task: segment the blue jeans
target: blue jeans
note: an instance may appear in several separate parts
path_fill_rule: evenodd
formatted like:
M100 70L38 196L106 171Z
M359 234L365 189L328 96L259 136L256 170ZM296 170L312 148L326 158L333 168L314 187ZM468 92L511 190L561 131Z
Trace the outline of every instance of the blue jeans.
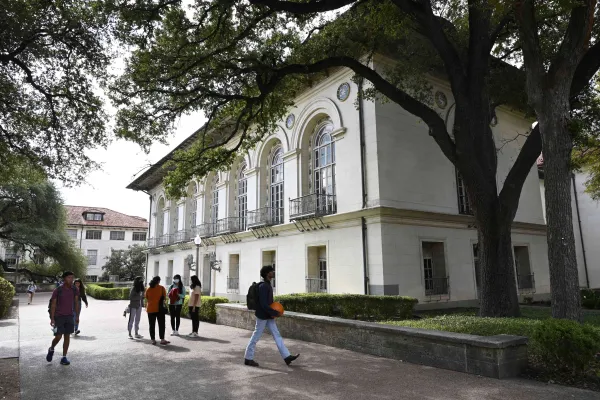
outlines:
M254 359L255 348L257 343L262 335L265 327L268 327L270 331L273 336L281 356L285 359L290 355L290 353L284 344L280 333L278 330L276 323L274 319L263 320L263 319L256 318L256 324L255 329L245 351L245 359L252 360Z

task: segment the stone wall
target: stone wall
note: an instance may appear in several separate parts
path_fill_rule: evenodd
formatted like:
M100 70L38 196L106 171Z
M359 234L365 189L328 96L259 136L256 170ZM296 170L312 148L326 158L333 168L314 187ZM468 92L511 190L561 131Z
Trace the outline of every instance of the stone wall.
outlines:
M503 335L485 337L479 336L394 326L329 317L288 312L277 320L278 327L284 338L291 338L388 358L401 360L413 363L501 379L517 376L527 364L527 337ZM245 305L229 304L217 304L217 324L225 325L253 331L255 320L253 312L246 309Z

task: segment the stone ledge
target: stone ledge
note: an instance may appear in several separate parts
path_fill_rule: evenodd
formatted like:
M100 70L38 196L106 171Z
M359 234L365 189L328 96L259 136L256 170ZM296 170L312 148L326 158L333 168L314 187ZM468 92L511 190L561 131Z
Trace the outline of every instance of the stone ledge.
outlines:
M323 316L288 312L278 319L278 327L283 336L388 358L397 359L430 366L497 378L516 377L527 363L527 338L518 336L502 335L488 337L422 329L395 326ZM217 324L226 325L249 330L254 328L254 312L247 309L245 305L233 304L217 304Z

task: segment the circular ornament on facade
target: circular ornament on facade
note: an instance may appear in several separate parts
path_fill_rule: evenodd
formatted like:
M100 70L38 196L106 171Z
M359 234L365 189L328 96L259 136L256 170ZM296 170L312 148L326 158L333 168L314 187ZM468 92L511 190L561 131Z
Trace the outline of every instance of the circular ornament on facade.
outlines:
M441 91L437 91L435 94L435 100L436 104L440 109L444 109L446 108L448 103L446 95L442 92Z
M496 115L494 115L491 120L490 123L491 126L494 127L498 124L498 120Z
M337 96L340 101L344 101L348 99L350 92L350 87L349 83L346 82L341 84L338 88L337 92Z
M295 118L294 114L289 114L286 120L286 126L289 130L290 129L294 126Z

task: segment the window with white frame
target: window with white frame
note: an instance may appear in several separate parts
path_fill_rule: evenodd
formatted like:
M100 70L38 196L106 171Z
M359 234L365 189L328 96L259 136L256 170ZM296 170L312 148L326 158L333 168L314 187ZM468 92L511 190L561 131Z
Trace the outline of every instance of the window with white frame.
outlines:
M102 231L98 230L87 230L86 233L86 239L91 240L101 240L102 238Z
M318 125L317 130L314 136L313 144L314 148L313 153L313 192L317 194L335 195L335 144L330 133L334 130L332 123L328 121Z
M211 215L211 223L216 223L218 219L219 213L219 188L218 190L219 178L218 173L215 173L213 180L212 188L212 192Z
M110 234L110 240L118 240L122 241L125 240L125 231L111 231Z
M132 236L132 240L135 241L146 241L147 233L145 232L133 232Z
M473 215L473 211L472 208L463 179L458 170L456 170L457 192L459 209L459 213L465 215Z
M284 172L283 151L281 146L275 146L272 150L269 160L269 205L271 209L271 214L276 222L283 222L284 192Z
M67 229L66 231L68 236L72 239L77 239L77 229Z
M93 266L97 265L97 259L98 251L96 250L89 250L88 248L87 253L88 266L89 265Z
M236 205L237 211L237 215L239 219L240 228L241 232L246 230L247 213L247 179L245 175L246 168L246 164L244 162L240 167L238 172L237 185L237 200Z

